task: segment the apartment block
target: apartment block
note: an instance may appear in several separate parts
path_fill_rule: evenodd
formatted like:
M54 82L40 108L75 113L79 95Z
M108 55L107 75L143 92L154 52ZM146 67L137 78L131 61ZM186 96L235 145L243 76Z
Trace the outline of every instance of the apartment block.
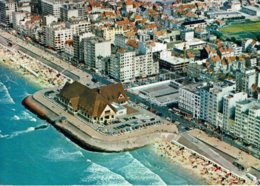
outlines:
M102 67L101 60L98 60L98 58L103 57L107 57L111 55L111 43L110 41L106 41L102 38L96 37L90 37L92 38L87 38L83 39L83 47L84 59L85 63L88 67L96 69L101 71L102 69Z
M125 82L135 81L136 78L144 78L148 76L154 75L159 73L159 66L158 62L153 60L153 57L151 52L149 52L145 54L140 55L135 52L137 51L127 51L124 49L119 49L117 53L111 56L111 68L109 74L114 78L120 81Z
M249 144L251 144L258 148L260 148L260 143L259 139L260 131L260 101L255 99L248 99L243 101L237 102L235 113L236 117L235 118L234 132L233 134L241 139L245 142Z
M15 0L0 0L0 24L5 25L11 25L13 21L12 15L14 11L15 13L17 6L17 4Z
M218 82L220 83L216 83L213 85L206 86L200 89L200 97L201 101L200 118L204 120L217 127L223 127L223 122L222 120L218 118L218 113L223 113L223 97L231 92L235 90L235 84L230 82Z
M248 69L250 70L237 71L236 74L236 91L241 92L246 92L250 97L252 94L252 85L255 84L256 84L256 73L255 69Z

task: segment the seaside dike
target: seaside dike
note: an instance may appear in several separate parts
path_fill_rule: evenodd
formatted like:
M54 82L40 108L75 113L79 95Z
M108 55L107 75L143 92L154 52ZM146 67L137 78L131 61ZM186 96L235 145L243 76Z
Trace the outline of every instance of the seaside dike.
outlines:
M108 135L95 130L84 122L76 117L75 117L44 96L44 93L49 90L41 90L31 95L26 97L23 101L23 105L32 112L42 119L46 120L62 133L69 138L74 142L80 146L84 148L89 150L109 152L117 152L130 150L142 147L148 145L152 144L158 141L167 139L170 140L176 136L178 131L177 126L171 123L167 122L160 125L151 126L147 128L138 129L129 133L125 133L120 135Z

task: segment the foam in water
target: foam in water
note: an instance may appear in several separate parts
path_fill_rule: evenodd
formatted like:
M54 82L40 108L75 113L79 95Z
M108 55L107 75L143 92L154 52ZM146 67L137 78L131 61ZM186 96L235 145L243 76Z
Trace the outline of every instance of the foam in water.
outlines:
M161 177L152 171L142 163L131 155L128 151L125 155L128 157L126 158L131 160L131 161L120 168L119 171L123 173L121 174L126 174L123 176L125 176L127 180L133 180L138 181L141 185L142 183L144 184L161 185L167 185L162 179Z
M17 136L31 132L35 130L35 128L34 127L30 127L25 130L13 132L10 136L9 134L8 138L18 137Z
M84 183L90 183L90 182L96 185L131 185L124 177L112 171L106 167L90 161L91 160L88 160L86 161L91 163L84 172L87 176L84 177L80 180Z
M26 111L23 111L21 117L21 119L28 120L34 122L38 121L35 119L37 118L34 118L31 114Z
M20 120L20 117L16 115L14 115L11 119L11 120L15 120L16 121Z
M10 94L6 86L1 82L0 83L0 104L15 104L15 103Z
M29 115L31 114L25 111L23 111L20 116L16 115L15 115L10 119L13 120L17 121L22 120L28 120L34 122L35 122L38 120L35 118L31 115Z
M46 158L51 160L54 161L75 161L79 158L80 158L84 157L83 153L80 151L69 152L65 152L62 148L54 148L50 150L49 150L48 154L45 156Z

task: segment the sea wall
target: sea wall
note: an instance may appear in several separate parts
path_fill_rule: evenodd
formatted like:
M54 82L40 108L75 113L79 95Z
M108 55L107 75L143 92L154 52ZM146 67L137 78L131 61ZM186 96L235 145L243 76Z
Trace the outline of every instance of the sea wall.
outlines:
M23 105L31 111L40 117L46 120L59 130L66 136L79 145L84 148L98 151L115 152L124 151L142 147L156 142L163 139L170 139L176 136L176 128L172 125L167 125L159 126L155 127L153 131L146 129L142 129L138 131L132 132L132 134L122 134L119 136L112 136L101 133L98 135L93 136L90 130L83 130L72 123L66 120L59 120L60 116L55 113L47 108L42 104L33 97L35 96L27 96L23 101Z

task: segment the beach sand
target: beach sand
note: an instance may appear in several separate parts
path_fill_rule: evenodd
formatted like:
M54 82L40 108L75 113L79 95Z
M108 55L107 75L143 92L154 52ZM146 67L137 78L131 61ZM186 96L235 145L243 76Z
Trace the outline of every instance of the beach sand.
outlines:
M162 142L155 144L155 146L156 152L160 155L169 159L173 162L180 165L188 171L200 177L204 180L209 184L218 185L252 185L253 183L248 179L239 178L231 172L222 168L222 167L217 165L212 162L205 159L203 157L189 151L185 148L168 141L162 141Z
M68 81L69 81L69 78L60 73L56 70L31 57L20 51L0 45L0 63L15 71L19 73L25 78L30 81L34 84L42 88L49 88L53 87L62 86Z

